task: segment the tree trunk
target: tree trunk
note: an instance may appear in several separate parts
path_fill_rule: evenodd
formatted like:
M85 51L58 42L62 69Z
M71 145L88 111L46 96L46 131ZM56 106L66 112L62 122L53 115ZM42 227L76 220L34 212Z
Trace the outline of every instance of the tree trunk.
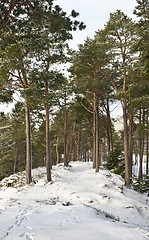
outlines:
M76 140L77 154L77 161L80 161L80 131L78 134L78 141Z
M86 163L87 159L86 150L84 153L84 160Z
M52 179L51 178L51 170L52 164L51 153L50 138L49 122L49 111L48 100L46 100L46 106L45 104L46 114L46 160L47 176L47 180L49 183ZM45 89L46 99L48 96L48 83L46 79L45 84Z
M131 113L133 112L129 113L129 168L130 172L129 173L130 177L132 176L132 172L133 158L133 113Z
M111 149L112 153L113 151L113 136L112 129L111 116L110 118L110 135ZM110 113L110 112L109 111L109 113Z
M72 159L72 146L73 138L73 134L72 134L69 146L69 163Z
M77 158L76 153L76 144L74 144L73 153L73 161L76 161Z
M100 146L102 147L100 147L101 155L101 166L103 166L103 144L102 141Z
M90 160L90 154L88 150L87 155L87 162L91 161Z
M93 105L93 169L97 168L96 167L96 94L94 91L93 102L94 100Z
M110 139L109 132L107 127L106 125L105 130L107 142L107 151L109 154L110 150Z
M57 158L56 163L59 164L60 163L59 150L59 137L57 136L56 149L56 154Z
M140 134L140 162L139 171L138 178L142 178L143 172L143 167L142 169L143 165L142 167L143 162L143 158L144 148L144 134ZM145 124L145 110L143 107L143 114L142 123ZM140 110L140 126L141 124L141 108Z
M25 113L26 129L26 183L29 184L30 184L32 180L31 175L31 166L32 162L31 153L31 137L30 122L30 108L28 107L27 96L25 93Z
M65 89L64 103L64 115L65 119L64 122L64 166L66 167L68 165L67 160L67 116L66 101L66 91Z
M13 173L15 174L16 172L16 168L17 158L18 148L18 144L16 144L15 154L14 159Z
M107 131L106 129L107 133L107 140L108 152L113 151L112 138L112 134L111 123L110 114L109 105L109 101L107 98L107 109L106 107L107 111Z
M98 102L99 102L98 98L98 94L96 92L96 121L95 119L96 126L95 130L96 136L96 172L99 172L99 117Z
M124 148L125 164L125 185L128 187L130 187L130 177L129 172L130 174L129 165L128 150L128 140L127 125L127 112L126 99L124 99L123 102L123 120L124 136Z
M149 169L148 162L149 164L149 136L148 121L148 110L147 108L146 121L147 129L146 144L146 175L148 175Z

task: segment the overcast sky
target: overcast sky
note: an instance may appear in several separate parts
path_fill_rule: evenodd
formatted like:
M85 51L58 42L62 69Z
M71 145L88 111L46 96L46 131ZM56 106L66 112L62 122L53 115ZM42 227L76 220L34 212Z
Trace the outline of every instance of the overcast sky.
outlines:
M54 4L58 4L62 9L68 13L70 13L72 9L73 9L80 13L79 20L82 21L86 24L86 29L82 31L77 30L79 31L73 33L74 38L72 42L71 43L71 47L75 49L77 49L77 44L83 43L87 36L91 38L93 38L93 37L95 33L98 29L102 29L104 28L104 24L108 21L109 17L109 14L114 12L118 9L122 10L125 14L134 19L135 19L135 15L133 15L133 11L136 5L137 5L136 0L56 0Z

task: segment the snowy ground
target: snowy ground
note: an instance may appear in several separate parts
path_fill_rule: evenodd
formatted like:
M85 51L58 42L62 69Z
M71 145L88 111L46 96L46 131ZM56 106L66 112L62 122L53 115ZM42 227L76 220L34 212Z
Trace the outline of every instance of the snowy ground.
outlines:
M2 181L0 191L0 240L88 240L142 240L149 239L149 198L146 196L124 187L124 183L121 177L107 171L101 169L99 173L95 173L90 163L73 162L70 167L65 168L61 165L53 167L52 174L53 182L46 184L46 178L45 169L41 168L33 170L33 175L36 183L30 186L19 187L15 183L15 187L5 187L12 183L18 176L16 175Z

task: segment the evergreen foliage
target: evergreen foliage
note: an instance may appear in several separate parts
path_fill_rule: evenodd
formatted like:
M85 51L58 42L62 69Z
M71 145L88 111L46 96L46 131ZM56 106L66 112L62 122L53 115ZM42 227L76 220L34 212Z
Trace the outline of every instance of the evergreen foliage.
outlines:
M87 153L90 159L97 160L95 165L99 165L99 151L102 159L103 151L101 145L104 144L105 148L104 155L108 154L106 166L111 171L124 177L125 172L125 183L129 188L131 175L131 155L134 151L140 154L140 161L142 166L141 158L145 150L148 157L148 135L149 65L149 5L148 0L137 0L137 5L134 12L138 17L138 22L134 23L131 19L120 10L110 14L110 17L103 30L97 31L93 39L87 38L84 43L79 45L78 51L71 51L68 46L67 40L72 39L72 31L85 29L84 23L77 20L79 13L72 9L70 16L51 0L11 1L11 4L4 0L0 6L0 52L0 102L8 103L12 101L14 93L19 93L22 103L18 102L10 114L1 113L0 118L1 133L0 138L0 179L16 171L24 170L26 165L25 156L28 152L26 139L30 138L30 146L32 146L33 167L44 166L50 160L47 169L52 165L63 161L63 154L68 157L66 161L86 159ZM124 139L114 139L114 131L109 106L115 99L121 101L123 110L124 129L123 133ZM148 177L142 177L133 182L135 188L144 193L148 187ZM72 76L68 80L61 71L62 65L68 62L72 63L69 72ZM25 136L25 124L32 133ZM29 121L25 123L26 112ZM132 117L132 121L126 121ZM49 155L45 153L50 150ZM52 164L50 153L53 159ZM100 170L98 166L96 171Z
M145 177L144 175L142 179L135 177L132 178L133 182L132 185L134 189L134 190L138 191L142 193L146 193L148 197L149 195L149 177L147 174Z
M104 165L107 169L113 171L111 172L121 175L124 179L125 173L125 169L124 154L121 150L120 146L118 143L114 146L114 150L109 152L108 156L107 157L107 161L105 165Z

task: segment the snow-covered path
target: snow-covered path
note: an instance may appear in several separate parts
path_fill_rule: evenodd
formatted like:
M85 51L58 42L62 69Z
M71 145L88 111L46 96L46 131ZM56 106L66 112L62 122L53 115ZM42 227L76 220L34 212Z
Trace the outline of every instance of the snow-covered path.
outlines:
M0 191L0 240L71 240L125 240L142 240L149 239L149 202L148 197L127 189L123 185L123 180L119 176L112 174L108 171L100 169L100 173L95 174L90 163L75 162L71 163L72 167L65 168L61 165L53 167L52 173L53 177L53 184L46 183L45 169L41 168L33 170L33 175L36 182L33 186L29 186L13 188L12 187L6 188L3 185Z

